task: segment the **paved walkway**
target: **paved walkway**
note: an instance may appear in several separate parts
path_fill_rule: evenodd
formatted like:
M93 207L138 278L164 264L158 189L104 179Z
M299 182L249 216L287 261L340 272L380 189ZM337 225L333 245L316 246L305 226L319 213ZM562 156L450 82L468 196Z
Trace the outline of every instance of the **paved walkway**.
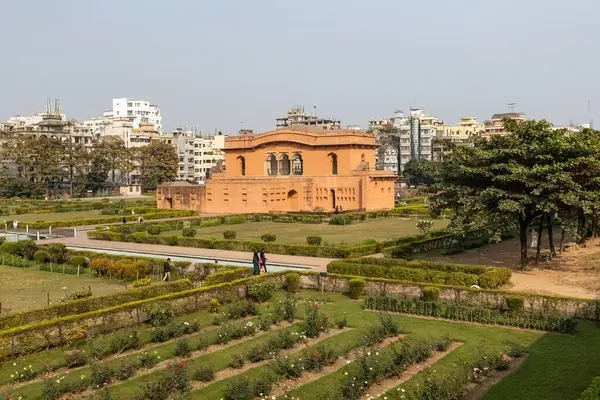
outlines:
M53 243L63 243L68 246L73 247L84 247L97 250L102 250L125 251L152 254L162 256L177 256L216 259L227 261L242 262L251 262L253 254L248 252L183 247L162 245L142 244L126 242L120 242L96 240L87 239L87 235L83 234L77 237L50 239L36 242L41 245ZM315 271L326 271L326 266L333 259L323 258L271 254L267 254L268 262L277 265L285 265L307 267Z

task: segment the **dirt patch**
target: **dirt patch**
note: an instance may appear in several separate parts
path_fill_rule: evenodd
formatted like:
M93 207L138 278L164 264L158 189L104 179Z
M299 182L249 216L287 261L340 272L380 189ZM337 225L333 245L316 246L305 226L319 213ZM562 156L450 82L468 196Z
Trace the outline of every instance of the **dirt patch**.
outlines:
M200 382L192 382L192 390L199 390L216 382L230 378L241 374L247 371L267 364L273 361L269 359L255 363L247 363L241 368L237 369L229 368L216 372L214 380L206 383ZM286 350L282 351L277 355L282 356L289 355L317 344L320 342L332 337L351 330L353 328L345 328L343 329L337 329L321 335L317 338L310 339L301 343L299 346Z
M463 400L479 400L483 398L491 388L508 375L519 368L524 362L528 355L522 356L524 357L509 360L509 369L502 371L494 371L490 376L486 377L479 383L471 383L467 388L467 392L460 398Z
M333 365L325 367L321 372L304 372L300 378L296 379L285 379L279 383L279 385L272 391L271 396L275 396L277 398L284 395L290 391L319 379L324 376L337 371L349 364L353 362L360 357L360 353L355 349L345 358L340 357ZM406 335L401 335L396 337L387 339L376 348L381 348L392 344L397 340L406 337Z
M435 351L431 357L419 364L410 365L400 376L384 380L372 386L367 393L360 398L366 400L380 397L380 395L389 391L413 377L423 370L433 365L441 359L462 345L464 343L454 342L445 352L439 352ZM368 393L376 393L372 395Z
M583 298L595 298L600 297L600 251L599 240L595 239L588 242L585 247L573 247L549 261L542 261L538 263L533 263L524 271L520 269L520 244L517 239L513 239L452 255L440 255L434 252L418 254L420 258L453 263L486 265L511 268L514 272L507 289L513 291L528 291L543 294L549 294ZM554 240L557 251L560 244L560 230L554 230ZM546 235L543 236L542 243L542 252L549 252L549 248ZM534 259L537 250L529 248L529 258Z

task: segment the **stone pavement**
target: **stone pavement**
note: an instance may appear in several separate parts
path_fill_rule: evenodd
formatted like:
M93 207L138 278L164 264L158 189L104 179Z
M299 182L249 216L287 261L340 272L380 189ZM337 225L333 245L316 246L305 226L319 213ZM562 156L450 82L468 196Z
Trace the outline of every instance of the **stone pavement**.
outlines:
M53 243L63 243L68 246L75 247L84 247L97 250L130 251L130 252L149 253L161 256L174 256L193 257L243 262L251 262L253 254L249 252L184 247L161 245L144 244L125 242L120 242L93 240L88 239L84 232L81 235L74 237L43 240L36 242L41 245ZM272 254L267 254L268 264L287 265L306 267L319 272L326 271L326 266L333 259Z

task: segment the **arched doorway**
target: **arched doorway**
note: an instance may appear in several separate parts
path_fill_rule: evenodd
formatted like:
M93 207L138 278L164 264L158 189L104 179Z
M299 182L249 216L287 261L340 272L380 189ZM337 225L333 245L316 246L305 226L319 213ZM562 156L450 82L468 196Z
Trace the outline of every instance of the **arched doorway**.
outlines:
M331 204L332 204L331 208L334 209L336 208L336 194L334 189L331 189L330 192L330 194L332 202Z
M288 210L293 211L298 211L299 207L298 203L299 199L298 192L295 190L290 190L287 195Z

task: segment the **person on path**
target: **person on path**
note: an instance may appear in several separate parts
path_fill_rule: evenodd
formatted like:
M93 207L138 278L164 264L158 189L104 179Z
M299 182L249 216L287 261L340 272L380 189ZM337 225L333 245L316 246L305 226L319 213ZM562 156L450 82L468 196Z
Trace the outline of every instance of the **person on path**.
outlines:
M127 220L125 216L124 216L122 220L125 225L127 221Z
M260 275L260 258L258 252L254 251L253 256L253 275Z
M265 272L263 273L267 273L266 262L267 260L264 251L261 251L260 254L260 258L262 270Z
M171 276L171 259L169 258L168 257L163 266L164 276L162 280L165 281L169 281Z

